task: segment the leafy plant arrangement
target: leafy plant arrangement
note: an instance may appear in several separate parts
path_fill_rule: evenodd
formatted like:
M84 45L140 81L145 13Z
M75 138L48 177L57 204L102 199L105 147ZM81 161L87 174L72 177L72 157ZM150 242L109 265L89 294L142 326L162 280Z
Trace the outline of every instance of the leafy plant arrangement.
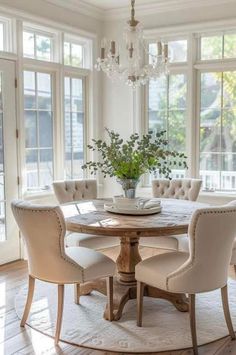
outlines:
M124 141L119 134L106 128L110 142L107 143L99 139L100 140L93 139L93 145L88 145L88 148L93 151L98 151L101 159L97 162L91 161L85 163L82 167L82 169L89 169L92 174L96 174L99 169L105 178L108 176L112 177L114 176L120 180L131 179L138 180L143 174L148 172L153 173L159 172L159 174L167 178L169 178L172 168L176 167L187 168L186 159L185 155L176 151L172 151L168 149L168 142L165 138L166 132L164 131L154 134L151 132L141 137L136 133L131 135L127 141Z

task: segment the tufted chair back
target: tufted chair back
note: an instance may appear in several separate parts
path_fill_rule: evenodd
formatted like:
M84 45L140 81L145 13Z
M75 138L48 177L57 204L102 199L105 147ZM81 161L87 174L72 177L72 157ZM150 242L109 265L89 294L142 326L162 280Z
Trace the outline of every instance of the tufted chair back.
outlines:
M192 217L188 232L190 240L190 254L189 258L181 267L171 274L169 274L167 282L169 291L173 288L177 292L180 290L187 293L196 293L205 292L224 287L227 284L228 272L232 251L233 242L235 237L236 225L236 206L220 206L201 209L196 210Z
M168 198L188 200L192 201L196 201L198 197L202 182L201 180L197 179L171 179L173 180L165 179L158 179L152 181L152 189L153 195L154 197L163 198Z
M65 254L64 247L65 223L63 215L60 207L33 205L28 202L22 201L12 201L12 208L13 214L24 239L28 256L29 274L34 277L46 281L60 284L77 282L83 278L83 269Z
M53 182L53 186L54 192L58 201L60 204L79 200L84 199L96 199L97 197L97 181L95 180L69 180L67 181L57 181Z

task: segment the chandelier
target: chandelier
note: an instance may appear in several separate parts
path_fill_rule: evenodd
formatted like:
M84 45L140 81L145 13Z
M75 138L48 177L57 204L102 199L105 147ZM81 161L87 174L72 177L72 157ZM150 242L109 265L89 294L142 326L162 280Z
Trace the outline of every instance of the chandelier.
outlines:
M146 42L143 35L143 28L140 22L135 19L135 0L131 0L131 17L124 29L124 45L122 46L118 44L113 40L103 39L101 45L101 54L96 63L95 68L99 71L101 70L107 74L107 76L113 80L121 80L134 89L146 84L151 80L157 80L162 75L168 74L168 66L169 62L168 53L168 44L157 40L156 45L152 51L149 50L149 46ZM144 65L144 57L149 56L149 63ZM121 60L124 56L124 63L121 63Z

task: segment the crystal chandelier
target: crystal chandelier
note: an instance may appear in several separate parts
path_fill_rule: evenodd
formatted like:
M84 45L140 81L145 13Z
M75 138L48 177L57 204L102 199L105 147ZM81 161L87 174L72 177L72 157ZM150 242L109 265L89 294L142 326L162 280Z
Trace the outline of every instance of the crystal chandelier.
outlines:
M150 79L155 80L164 74L164 75L168 73L168 66L169 62L168 53L168 44L165 44L160 41L157 41L155 50L151 52L149 50L149 46L145 41L143 34L143 29L141 23L135 19L135 0L131 0L131 18L127 23L124 30L124 47L120 46L113 40L103 39L101 45L101 55L97 60L95 67L99 72L101 70L106 73L108 77L114 80L119 79L123 81L134 89L142 85L145 85ZM143 64L143 60L144 54L148 54L149 60L149 64ZM123 65L121 63L121 59L122 53L126 53L126 58Z

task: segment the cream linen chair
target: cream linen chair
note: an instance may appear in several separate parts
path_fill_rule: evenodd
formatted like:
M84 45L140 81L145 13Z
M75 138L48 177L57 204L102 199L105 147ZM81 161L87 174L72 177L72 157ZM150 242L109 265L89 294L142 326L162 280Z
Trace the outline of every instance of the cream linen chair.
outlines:
M186 236L182 236L181 244L178 245L178 248L175 249L181 251L185 252L188 252L189 254L189 239L187 235ZM233 265L236 273L236 239L235 237L233 244L232 253L230 264ZM236 208L236 200L234 200L227 204L226 206L235 206ZM235 232L235 236L236 238L236 230Z
M59 203L61 204L74 201L78 201L84 199L97 199L97 184L96 180L69 180L67 181L57 181L53 182L53 187L55 195ZM73 246L78 246L85 247L97 250L109 248L120 245L119 238L113 237L93 235L80 233L73 233L69 232L66 236L66 245L70 247Z
M78 291L80 283L99 278L107 278L107 292L108 298L109 320L113 319L113 276L115 272L115 264L111 259L104 255L93 250L81 247L72 247L64 248L65 226L65 222L60 207L31 205L30 203L22 201L14 201L12 204L12 210L17 223L25 242L28 255L29 281L28 295L23 316L21 322L22 328L26 323L32 302L34 290L35 279L57 284L58 286L58 308L55 339L55 345L59 341L63 311L64 295L64 284L74 284ZM80 303L77 298L76 303Z
M228 303L227 288L228 267L230 262L233 240L234 242L236 227L236 207L228 206L200 209L195 212L192 217L188 232L190 240L190 253L178 252L167 253L152 257L141 262L136 266L135 275L138 282L138 291L137 298L138 308L137 325L142 327L142 305L143 301L144 285L147 284L169 292L189 294L190 306L190 322L194 354L198 354L195 314L195 295L199 293L212 291L221 287L222 302L226 321L231 338L235 340L235 336L230 316Z
M152 180L152 189L153 197L158 198L166 198L196 201L198 197L202 182L201 180L197 179L171 179L173 180L165 179ZM147 247L164 249L179 250L185 250L188 246L188 240L185 235L175 235L177 236L159 237L148 237L140 239L140 245Z

